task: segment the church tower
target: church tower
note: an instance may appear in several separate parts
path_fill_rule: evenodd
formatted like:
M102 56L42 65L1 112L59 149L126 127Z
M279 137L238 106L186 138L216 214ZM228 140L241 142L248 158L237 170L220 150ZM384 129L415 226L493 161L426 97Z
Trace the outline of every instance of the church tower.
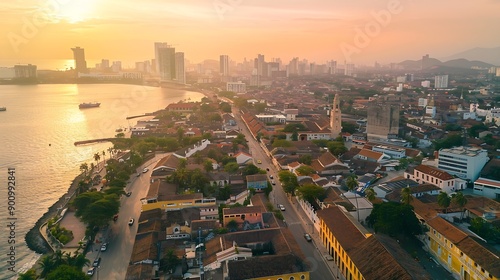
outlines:
M341 125L341 112L339 104L338 94L336 94L333 101L333 105L330 111L330 120L331 138L334 139L338 137L341 133L342 126Z

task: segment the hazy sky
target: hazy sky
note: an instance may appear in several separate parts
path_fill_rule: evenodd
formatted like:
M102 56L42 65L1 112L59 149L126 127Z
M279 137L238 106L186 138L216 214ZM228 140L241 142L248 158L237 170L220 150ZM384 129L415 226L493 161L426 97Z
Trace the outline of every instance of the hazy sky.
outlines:
M293 56L321 63L332 59L341 62L348 60L355 63L396 62L406 59L418 59L424 54L429 53L431 57L445 57L475 47L499 47L500 0L352 0L301 0L104 0L11 0L9 4L5 0L0 5L0 33L4 39L0 41L0 60L17 60L23 64L36 59L72 59L71 47L78 46L85 48L87 61L102 59L121 60L127 63L149 59L154 57L153 42L169 42L179 51L185 52L186 58L192 62L199 62L206 58L218 59L219 54L227 54L234 60L251 59L260 53L265 55L267 61L274 57L281 57L286 64Z

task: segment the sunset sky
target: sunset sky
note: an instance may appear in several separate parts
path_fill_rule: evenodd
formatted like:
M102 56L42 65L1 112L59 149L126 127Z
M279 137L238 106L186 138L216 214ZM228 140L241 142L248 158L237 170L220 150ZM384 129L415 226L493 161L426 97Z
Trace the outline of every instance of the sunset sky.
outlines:
M287 64L292 57L323 63L327 60L332 60L371 64L377 61L384 63L397 62L406 59L418 59L425 54L438 58L448 56L475 47L500 47L500 38L498 28L500 24L500 0L457 1L453 0L358 0L354 1L324 0L159 0L134 1L130 0L63 0L27 1L13 0L0 3L0 32L4 39L0 41L0 61L16 61L23 63L41 59L72 59L71 47L79 46L84 48L89 66L93 66L92 62L104 58L123 61L125 65L153 58L154 54L153 42L169 42L190 61L196 63L208 58L217 59L220 54L228 54L232 60L239 61L256 57L259 53L264 54L268 62L274 57L279 57ZM386 16L377 21L375 13ZM365 30L363 35L359 35L360 30Z

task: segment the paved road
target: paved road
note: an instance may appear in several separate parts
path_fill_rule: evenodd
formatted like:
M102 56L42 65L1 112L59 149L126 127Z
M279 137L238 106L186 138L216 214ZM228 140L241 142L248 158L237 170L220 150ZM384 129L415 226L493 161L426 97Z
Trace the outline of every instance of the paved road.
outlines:
M273 175L273 180L277 184L273 186L273 190L268 198L274 205L283 204L285 208L283 215L287 225L290 229L310 265L310 275L311 279L326 280L337 279L336 269L333 263L326 261L323 255L326 251L319 242L318 234L313 234L313 242L307 242L304 237L305 233L312 233L313 226L311 222L307 220L305 213L294 204L294 200L287 197L283 190L277 177L278 170L272 163L271 159L267 156L257 141L253 137L245 125L238 110L233 107L233 113L237 123L248 142L249 148L254 159L255 165L264 170L269 169L268 175ZM261 160L262 164L257 164L258 160ZM319 248L315 245L317 244L321 247Z
M132 191L131 197L122 196L119 217L116 222L112 222L108 228L103 230L100 234L104 235L104 239L108 244L108 249L104 252L100 252L100 244L95 244L92 252L87 254L87 257L91 262L99 256L102 258L100 266L94 275L92 279L117 279L115 280L125 279L127 269L134 244L138 221L141 211L141 206L140 199L146 196L149 188L149 180L151 173L151 169L158 160L166 155L158 155L137 170L142 170L145 166L150 169L147 173L141 174L139 178L134 174L131 176L130 183L128 183L125 192ZM130 217L135 219L134 225L130 226L128 224Z

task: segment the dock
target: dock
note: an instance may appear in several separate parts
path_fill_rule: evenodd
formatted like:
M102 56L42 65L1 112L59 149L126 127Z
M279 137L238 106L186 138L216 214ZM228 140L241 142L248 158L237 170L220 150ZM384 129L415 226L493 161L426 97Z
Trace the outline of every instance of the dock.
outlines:
M138 115L130 116L126 117L127 120L135 118L137 118L149 116L153 116L156 114L154 113L144 113L146 114Z
M93 139L89 140L79 141L74 142L74 144L75 146L89 144L97 143L102 142L109 142L115 139L116 138L101 138L99 139Z

